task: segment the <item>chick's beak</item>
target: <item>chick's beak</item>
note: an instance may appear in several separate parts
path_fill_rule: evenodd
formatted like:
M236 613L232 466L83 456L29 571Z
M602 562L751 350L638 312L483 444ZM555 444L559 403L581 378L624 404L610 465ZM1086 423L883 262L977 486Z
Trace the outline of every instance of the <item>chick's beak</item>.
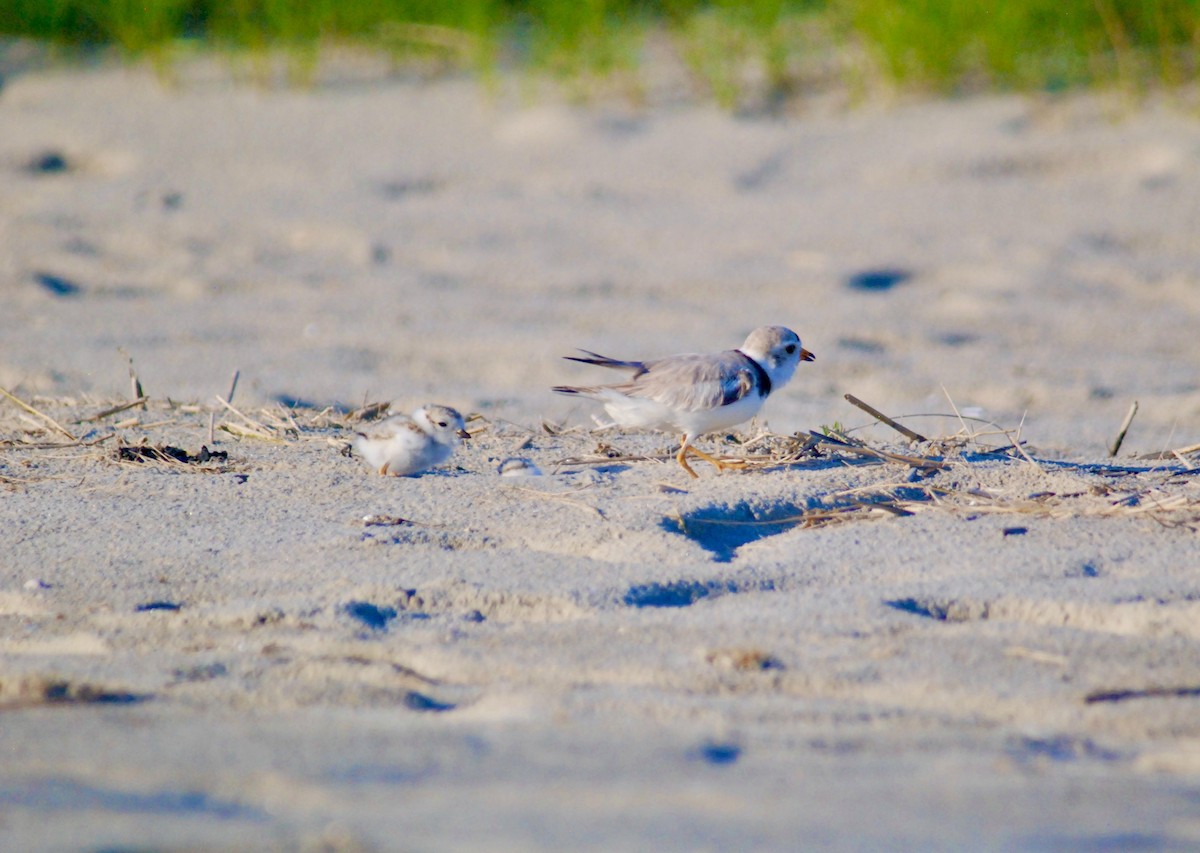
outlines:
M815 360L815 355L811 352L804 348L801 348L800 353L800 360L807 362Z
M464 429L459 429L455 432L459 437L463 439L467 439L471 438L471 434Z

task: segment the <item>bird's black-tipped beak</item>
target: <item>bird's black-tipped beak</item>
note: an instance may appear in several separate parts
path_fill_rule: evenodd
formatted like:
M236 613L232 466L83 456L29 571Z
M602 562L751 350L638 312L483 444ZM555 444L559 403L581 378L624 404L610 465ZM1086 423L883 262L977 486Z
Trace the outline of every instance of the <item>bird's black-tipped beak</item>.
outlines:
M456 434L462 439L471 439L471 434L467 430L463 429L457 429Z
M815 355L811 352L804 348L801 348L800 353L800 361L810 362L815 360Z

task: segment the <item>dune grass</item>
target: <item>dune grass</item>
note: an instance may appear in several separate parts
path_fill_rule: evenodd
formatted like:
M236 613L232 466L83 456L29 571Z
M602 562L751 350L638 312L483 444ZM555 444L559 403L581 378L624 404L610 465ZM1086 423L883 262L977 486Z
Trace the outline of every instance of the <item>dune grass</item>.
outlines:
M500 65L515 65L577 81L636 74L649 38L662 38L684 61L698 86L724 104L735 105L753 91L785 95L827 80L871 80L905 89L945 92L996 90L1030 91L1117 85L1134 90L1193 83L1200 72L1200 0L247 0L245 0L0 0L0 34L38 39L67 48L113 45L130 58L147 56L168 62L184 49L208 48L262 55L284 50L302 75L311 72L322 48L345 44L386 52L400 60L433 60L438 67L490 70Z

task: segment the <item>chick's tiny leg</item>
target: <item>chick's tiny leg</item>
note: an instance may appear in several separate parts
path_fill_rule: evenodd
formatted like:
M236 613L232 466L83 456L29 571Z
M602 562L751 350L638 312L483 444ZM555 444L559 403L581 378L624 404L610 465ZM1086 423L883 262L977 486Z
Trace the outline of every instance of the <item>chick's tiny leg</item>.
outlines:
M378 470L379 476L384 476L388 475L389 462L384 462Z

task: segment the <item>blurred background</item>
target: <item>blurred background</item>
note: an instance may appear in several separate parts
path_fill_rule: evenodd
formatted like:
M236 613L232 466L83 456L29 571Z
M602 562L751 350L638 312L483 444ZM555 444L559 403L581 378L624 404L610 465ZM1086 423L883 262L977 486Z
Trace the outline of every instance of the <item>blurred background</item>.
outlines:
M819 358L770 408L771 426L784 432L862 416L841 398L848 391L892 414L948 411L949 403L1011 427L1024 422L1037 441L1089 453L1103 448L1134 399L1142 403L1131 445L1156 450L1191 441L1200 413L1200 122L1200 0L716 0L305 0L0 0L0 385L23 395L124 394L132 358L150 394L209 400L241 370L241 400L349 408L386 398L410 407L433 400L522 422L587 419L548 388L590 378L560 358L579 346L623 358L731 347L764 322L793 326Z
M1194 0L858 0L408 0L3 0L0 4L0 34L48 41L68 55L111 46L130 57L149 57L166 69L174 57L208 47L250 60L280 50L289 57L288 74L297 82L312 80L321 52L348 46L372 48L411 68L415 62L433 73L468 68L487 75L499 67L515 66L564 79L582 96L595 88L616 87L634 99L646 93L638 72L647 52L670 50L684 62L693 88L727 106L776 103L799 90L834 82L856 91L883 85L941 92L1004 90L1057 90L1090 85L1119 86L1135 91L1151 86L1173 87L1196 80L1200 34L1200 2Z

